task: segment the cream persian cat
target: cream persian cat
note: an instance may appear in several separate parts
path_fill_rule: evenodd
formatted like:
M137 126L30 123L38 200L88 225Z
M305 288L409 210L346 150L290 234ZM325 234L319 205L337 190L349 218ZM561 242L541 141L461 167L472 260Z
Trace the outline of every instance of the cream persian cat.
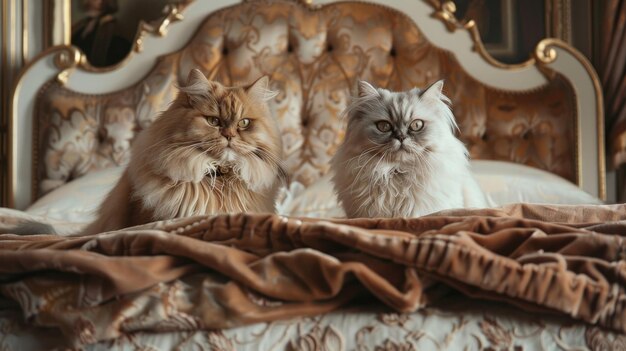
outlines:
M269 80L265 76L250 85L241 87L226 87L214 81L210 81L197 69L190 72L186 87L181 87L177 97L168 109L137 137L133 144L130 164L120 180L102 204L98 218L81 234L88 234L117 229L158 220L200 215L235 212L275 212L275 202L281 178L284 174L281 167L282 145L277 122L270 113L266 101L276 95L267 89Z
M345 139L331 161L332 179L335 191L348 217L416 217L445 209L465 207L485 207L485 198L469 171L468 152L463 143L455 137L454 132L458 127L448 105L449 99L442 94L443 81L439 81L424 90L414 89L404 92L395 92L375 87L362 80L358 86L358 93L346 110L348 121Z

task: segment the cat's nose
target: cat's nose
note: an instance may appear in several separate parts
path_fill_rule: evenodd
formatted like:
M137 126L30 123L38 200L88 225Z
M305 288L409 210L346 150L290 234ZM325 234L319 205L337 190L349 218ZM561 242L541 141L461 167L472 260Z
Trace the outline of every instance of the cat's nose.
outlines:
M223 136L229 141L235 136L235 132L231 129L222 129L221 132L222 136Z
M406 138L406 136L402 134L395 134L395 138L400 141L401 144Z

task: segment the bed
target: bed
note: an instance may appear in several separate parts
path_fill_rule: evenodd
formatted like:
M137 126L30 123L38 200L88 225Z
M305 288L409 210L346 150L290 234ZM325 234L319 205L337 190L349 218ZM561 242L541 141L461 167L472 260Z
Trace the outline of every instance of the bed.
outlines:
M554 39L541 40L529 61L516 65L500 64L486 53L473 22L458 23L451 3L427 0L366 2L354 1L219 0L191 2L172 7L161 23L143 28L129 57L113 68L93 69L75 47L61 46L45 51L22 71L11 101L8 186L9 208L0 209L0 226L7 227L28 219L52 223L61 235L0 235L0 347L7 350L78 349L352 350L489 349L617 349L626 347L624 295L624 205L603 205L606 194L602 98L599 82L587 59L566 44ZM227 84L244 83L266 73L279 94L269 107L279 117L290 184L281 190L277 215L238 214L170 220L88 237L65 237L85 225L128 161L131 141L172 100L176 87L192 68L199 68L209 77ZM358 78L396 91L424 85L443 77L460 129L472 157L472 171L487 198L490 209L455 209L415 219L344 219L329 182L328 163L343 135L341 113Z

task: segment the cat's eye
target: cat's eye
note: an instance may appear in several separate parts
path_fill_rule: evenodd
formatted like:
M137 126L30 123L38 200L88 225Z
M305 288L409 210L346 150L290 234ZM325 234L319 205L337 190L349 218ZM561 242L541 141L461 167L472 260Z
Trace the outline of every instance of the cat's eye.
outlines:
M409 129L414 132L419 131L424 128L424 121L420 119L414 119L409 125Z
M389 132L391 129L391 125L389 122L385 121L377 121L376 124L377 129L382 132Z
M220 119L217 117L207 117L207 120L210 125L216 127L220 125Z
M245 129L249 127L250 123L250 119L246 118L244 118L239 121L237 125L239 129Z

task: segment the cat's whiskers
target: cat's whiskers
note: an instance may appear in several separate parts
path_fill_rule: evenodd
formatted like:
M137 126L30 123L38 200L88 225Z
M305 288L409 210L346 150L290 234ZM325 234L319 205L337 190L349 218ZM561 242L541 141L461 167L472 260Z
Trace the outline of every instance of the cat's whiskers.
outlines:
M381 149L375 153L361 166L357 166L356 169L358 169L357 175L354 177L352 182L349 188L349 192L352 192L356 183L360 181L360 175L363 170L367 164L376 157L382 152L385 150Z
M258 146L255 151L258 151L266 160L271 162L275 165L280 165L283 161L271 153L262 146ZM253 155L259 157L253 151L252 153Z
M175 142L171 141L176 137L172 136L171 136L153 144L147 148L146 148L145 152L149 152L156 148L161 147L165 144L167 144L164 149L175 148L180 146L191 145L200 144L203 142L201 141L196 141L192 140L188 141L179 141Z
M162 151L165 155L169 155L174 154L177 152L186 152L190 151L197 150L196 145L197 145L195 142L194 144L182 146L178 146L174 145L166 147Z
M160 157L154 160L156 162L161 162L164 160L169 160L169 159L173 153L181 152L188 149L189 148L194 148L194 144L186 146L183 147L174 145L169 145L163 149L160 153ZM146 149L150 151L150 148Z
M172 135L173 136L169 136L159 141L152 144L147 148L146 147L146 151L151 151L155 148L162 146L164 144L168 144L179 143L171 141L176 138ZM195 141L193 141L185 141L182 143L191 143Z
M415 157L416 155L417 161L421 164L419 165L423 165L427 172L421 172L419 167L418 171L422 177L425 175L420 173L432 174L434 170L435 170L433 165L431 164L430 159L427 155L425 155L421 152L415 152Z
M283 184L284 185L288 185L288 179L289 177L285 169L284 163L285 161L279 158L266 149L266 146L262 145L258 145L256 150L260 155L253 153L254 156L259 158L265 162L268 163L274 167L278 177Z
M169 167L173 160L177 160L178 161L183 158L187 158L197 150L194 146L190 146L182 148L173 148L162 153L161 157L155 159L154 162L155 164L159 164L161 168L165 168Z
M279 165L283 161L274 155L268 150L267 150L265 146L261 145L254 146L249 144L240 143L237 146L242 149L245 153L242 157L255 157L267 162L269 162L276 166Z
M344 164L348 164L354 160L355 158L359 158L359 161L357 161L357 165L360 161L360 160L362 157L379 148L378 144L370 147L356 155L342 162Z
M386 149L383 154L373 168L373 173L369 176L372 178L373 184L378 184L388 179L389 174L387 174L384 172L380 172L378 168L380 164L381 161L384 160L390 151L390 149Z
M367 154L369 157L365 162L361 163L360 159L357 159L357 163L353 168L353 170L357 170L360 171L368 165L370 161L371 161L376 158L378 154L382 152L382 150L378 150L372 154ZM357 176L354 178L358 178L359 174L359 172L357 172Z
M382 148L377 147L372 150L373 151L377 151L373 154L371 154L371 157L367 159L364 163L361 164L361 157L358 158L356 168L359 169L360 169L368 165L370 161L383 151L384 153L384 149ZM361 156L366 155L370 155L371 151L367 153L362 153Z
M367 138L369 142L377 146L385 146L388 144L384 143L378 143L374 141L370 138Z
M207 147L207 149L193 156L192 161L192 162L196 162L197 158L203 157L205 158L209 158L213 159L213 157L211 155L217 150L214 150L214 147ZM210 162L210 164L213 164L215 162Z
M250 152L244 157L256 158L268 163L277 168L281 165L283 161L273 154L263 145L258 145L256 146L248 145Z

